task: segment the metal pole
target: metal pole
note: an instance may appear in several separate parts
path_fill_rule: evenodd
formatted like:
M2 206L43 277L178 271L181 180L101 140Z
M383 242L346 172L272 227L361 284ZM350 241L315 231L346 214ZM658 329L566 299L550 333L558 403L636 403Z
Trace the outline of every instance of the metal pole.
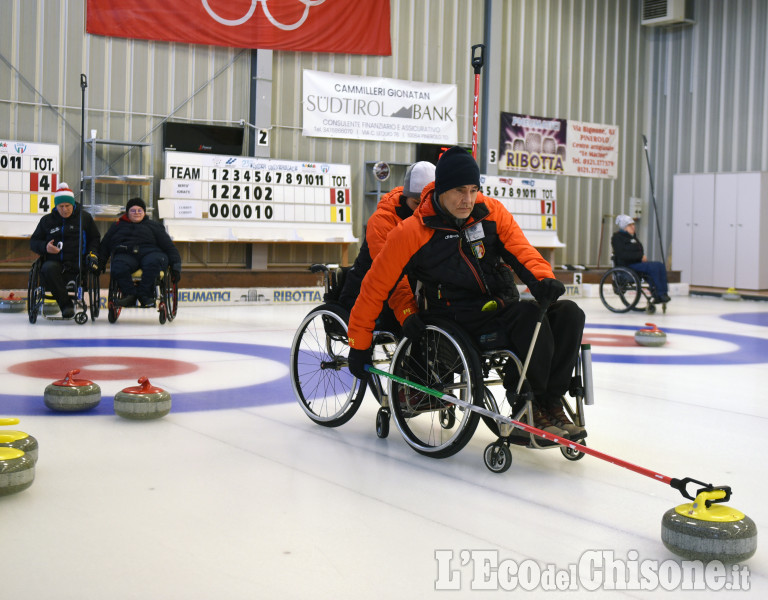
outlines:
M648 150L648 145L646 135L642 135L650 181L652 203L653 203L655 221L656 221L657 232L659 239L659 245L661 253L662 262L666 267L666 262L664 252L660 226L654 188L653 177Z

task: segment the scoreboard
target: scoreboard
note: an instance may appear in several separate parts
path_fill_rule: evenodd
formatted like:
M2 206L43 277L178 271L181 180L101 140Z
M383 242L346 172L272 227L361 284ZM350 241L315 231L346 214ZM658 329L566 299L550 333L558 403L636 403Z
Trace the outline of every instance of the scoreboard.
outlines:
M58 145L6 140L0 139L0 214L21 216L40 215L50 212L53 206L53 196L57 186L60 150Z
M556 183L555 179L508 177L481 175L480 182L481 192L500 201L512 214L530 243L541 250L549 249L545 256L554 265L554 249L565 247L557 235L557 210Z
M352 234L351 197L351 171L349 165L291 161L251 157L216 155L167 151L165 155L165 171L160 187L159 213L170 233L178 239L309 241L356 241Z
M511 212L522 229L535 231L539 230L550 231L557 229L556 192L556 181L532 178L501 177L493 176L481 176L481 192L500 201Z

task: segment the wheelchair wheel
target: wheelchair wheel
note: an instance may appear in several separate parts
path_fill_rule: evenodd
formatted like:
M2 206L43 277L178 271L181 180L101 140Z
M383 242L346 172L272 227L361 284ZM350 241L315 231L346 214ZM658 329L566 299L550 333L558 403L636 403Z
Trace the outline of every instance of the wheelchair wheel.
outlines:
M347 311L337 305L325 304L312 310L303 320L296 333L291 347L290 372L293 389L302 408L309 418L317 424L328 427L340 426L350 420L358 409L365 394L367 386L351 374L348 369Z
M166 285L166 294L165 299L166 315L169 322L174 320L177 314L178 298L178 283L173 281L170 276Z
M560 447L561 452L566 459L572 461L577 461L581 459L585 456L585 453L579 450L565 446ZM586 442L584 439L574 440L580 444L586 446Z
M484 452L484 463L489 470L495 473L502 473L508 470L512 463L512 455L508 446L501 442L495 442L488 445Z
M44 291L41 280L40 272L42 259L37 259L33 264L29 274L27 301L27 309L29 322L33 324L36 322L40 309L44 301Z
M110 277L107 303L108 313L108 321L111 323L115 323L119 318L121 311L121 307L115 304L115 300L120 299L122 295L117 284L116 280Z
M624 313L634 309L643 296L641 280L635 272L625 267L614 267L606 272L601 279L599 291L602 303L608 310L618 313Z
M415 342L405 337L399 344L393 357L391 368L393 375L482 406L484 402L482 369L478 352L474 348L468 336L449 322L427 317L427 327L423 335ZM449 457L461 450L470 440L476 429L479 421L478 413L417 390L393 380L391 384L390 402L392 415L398 429L408 444L419 453L436 458Z
M88 270L86 277L87 287L89 299L89 310L92 322L99 316L100 310L100 285L98 273Z

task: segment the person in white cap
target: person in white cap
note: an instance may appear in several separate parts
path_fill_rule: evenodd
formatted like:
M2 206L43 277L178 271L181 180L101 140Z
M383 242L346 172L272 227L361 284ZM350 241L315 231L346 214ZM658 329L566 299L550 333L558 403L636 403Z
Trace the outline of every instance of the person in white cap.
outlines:
M30 239L31 250L45 258L41 270L41 277L44 287L55 299L64 318L72 318L75 313L74 304L66 289L66 282L76 279L79 268L90 268L98 272L98 258L97 253L100 242L100 234L91 215L78 206L73 192L67 184L62 181L54 194L54 210L42 217Z
M647 274L653 291L652 303L667 303L671 300L668 294L667 272L664 264L659 261L648 261L641 242L637 239L634 220L626 214L621 214L616 217L616 224L619 229L613 235L611 239L615 265L629 268L639 273Z
M358 295L362 281L376 257L384 246L388 235L399 223L413 214L420 202L422 190L435 179L435 165L427 161L419 161L409 166L405 173L403 186L398 186L382 197L376 209L366 223L365 238L357 257L352 267L347 273L339 301L347 310L351 310ZM389 307L385 306L380 317L380 325L384 330L397 331L405 316L397 320ZM411 293L406 278L400 284L404 292Z

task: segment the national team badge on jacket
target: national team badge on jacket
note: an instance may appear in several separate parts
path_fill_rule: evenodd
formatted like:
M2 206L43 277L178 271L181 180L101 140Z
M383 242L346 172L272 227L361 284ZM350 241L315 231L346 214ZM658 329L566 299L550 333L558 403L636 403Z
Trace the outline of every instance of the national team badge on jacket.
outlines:
M482 240L478 240L472 244L472 248L473 252L477 259L482 259L485 254L485 248Z

